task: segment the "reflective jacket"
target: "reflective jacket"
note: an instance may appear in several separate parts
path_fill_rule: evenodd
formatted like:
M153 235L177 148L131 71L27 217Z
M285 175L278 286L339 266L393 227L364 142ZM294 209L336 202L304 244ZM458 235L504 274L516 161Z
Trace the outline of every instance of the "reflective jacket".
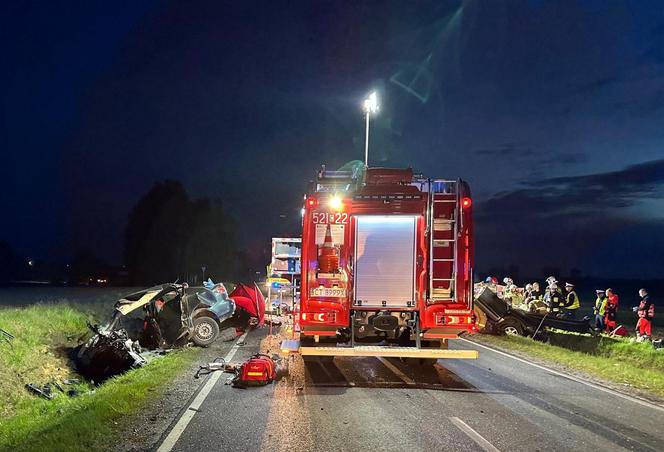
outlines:
M572 290L567 294L566 299L566 307L568 310L572 310L577 309L580 307L580 301L578 296L575 291Z
M562 307L564 303L562 295L559 291L554 291L553 293L547 292L544 297L544 302L547 306L547 312L559 312Z
M594 314L603 316L606 311L607 299L604 295L604 297L597 297L595 303L594 310Z

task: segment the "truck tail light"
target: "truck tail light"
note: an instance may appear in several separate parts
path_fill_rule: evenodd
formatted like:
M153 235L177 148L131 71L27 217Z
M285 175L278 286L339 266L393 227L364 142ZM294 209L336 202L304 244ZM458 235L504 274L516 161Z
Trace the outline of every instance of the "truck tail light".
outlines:
M462 206L463 208L467 208L471 207L472 203L472 199L469 197L465 197L463 198L462 199Z
M317 198L313 197L308 197L306 201L306 205L311 208L316 207L317 207L318 203L318 202Z
M326 323L334 323L336 316L336 312L321 312L315 313L309 312L301 313L301 317L303 321L311 322Z

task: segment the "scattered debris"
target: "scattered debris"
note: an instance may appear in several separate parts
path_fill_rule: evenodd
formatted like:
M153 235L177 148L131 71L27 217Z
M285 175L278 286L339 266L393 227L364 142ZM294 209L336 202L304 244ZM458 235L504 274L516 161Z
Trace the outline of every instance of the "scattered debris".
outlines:
M11 347L13 347L12 341L15 337L4 329L0 329L0 338L7 342L10 346Z
M25 386L27 390L35 395L48 400L52 400L56 395L52 389L55 388L62 393L66 394L70 397L74 397L80 395L80 390L73 388L66 391L61 384L54 380L42 386L35 384L26 384ZM73 384L68 382L74 381L78 382L78 380L64 380L62 384Z
M50 400L54 397L51 390L50 385L47 384L41 387L34 384L26 384L26 389L31 392L45 399Z

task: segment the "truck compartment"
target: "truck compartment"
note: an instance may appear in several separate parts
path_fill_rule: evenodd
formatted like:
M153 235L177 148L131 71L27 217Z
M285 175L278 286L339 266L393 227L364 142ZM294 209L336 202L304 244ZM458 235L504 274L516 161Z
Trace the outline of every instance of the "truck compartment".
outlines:
M415 269L416 247L416 216L406 215L357 215L355 219L355 228L354 305L365 307L408 307L415 306Z

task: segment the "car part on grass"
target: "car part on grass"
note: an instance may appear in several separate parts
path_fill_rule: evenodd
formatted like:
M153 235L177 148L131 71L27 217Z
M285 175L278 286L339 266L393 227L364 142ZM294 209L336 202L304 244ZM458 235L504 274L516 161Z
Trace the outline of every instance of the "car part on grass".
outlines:
M10 346L11 347L13 348L12 340L15 338L14 336L5 330L4 329L0 329L0 338L7 342Z
M49 400L53 399L54 396L51 389L49 384L40 387L40 386L33 384L26 384L26 389L36 395L45 399Z
M66 394L70 397L74 397L79 395L80 391L75 388L70 389L66 391L57 381L51 380L50 382L42 386L34 384L26 384L25 386L27 390L37 396L48 400L52 400L56 395L53 391L52 387L54 387L60 391L61 393ZM64 380L62 384L77 384L80 382L77 380ZM66 382L76 381L76 383L68 383Z

